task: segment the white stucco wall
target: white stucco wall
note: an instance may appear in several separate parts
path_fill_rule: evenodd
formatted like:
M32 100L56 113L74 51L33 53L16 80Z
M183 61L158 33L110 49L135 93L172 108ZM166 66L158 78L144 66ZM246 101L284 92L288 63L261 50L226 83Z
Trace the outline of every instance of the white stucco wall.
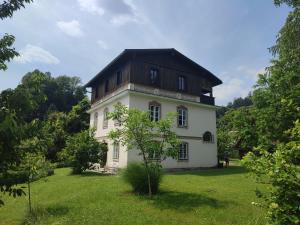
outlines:
M90 127L94 127L94 116L97 111L98 113L98 120L97 129L95 133L95 137L100 141L104 141L108 144L107 161L107 166L112 167L126 167L127 163L127 153L129 153L125 150L128 149L124 146L120 145L119 154L119 160L114 162L113 157L113 142L107 138L108 134L110 130L115 128L114 121L112 120L108 120L108 127L104 129L103 128L103 123L104 109L107 108L109 112L112 112L116 103L119 102L124 105L128 107L129 107L129 95L125 92L123 92L118 95L111 98L97 105L97 103L90 111Z
M205 167L212 167L217 165L216 119L215 108L210 106L204 106L198 103L194 103L155 96L137 93L130 93L130 108L136 108L147 111L149 106L149 102L156 101L161 104L161 116L164 117L169 112L176 112L177 106L184 105L188 110L188 128L177 128L177 121L175 121L174 127L174 131L180 136L182 141L187 142L189 146L189 160L185 161L179 161L170 158L162 162L163 168L182 168ZM214 143L203 143L202 136L205 131L210 131L214 136ZM137 151L132 150L128 152L128 162L138 161L142 159L137 155Z
M177 128L177 121L174 121L174 131L180 136L181 140L188 143L189 159L186 161L178 161L175 159L167 158L162 164L164 168L184 168L207 167L212 167L217 165L217 151L216 128L216 122L215 107L205 105L195 102L191 102L174 99L135 92L126 90L126 91L120 93L99 104L95 104L90 111L90 126L93 127L94 121L94 116L95 112L98 112L98 122L96 134L96 138L100 141L105 141L108 145L108 151L107 166L112 167L117 167L121 168L126 166L129 162L141 161L141 157L138 155L136 150L127 151L125 146L120 146L119 161L117 162L113 160L113 143L107 137L110 130L115 128L114 121L110 120L108 122L108 127L103 130L103 123L104 109L108 108L109 112L113 111L113 107L118 101L128 107L148 111L149 102L156 101L161 104L161 116L164 117L169 112L176 112L177 106L182 105L188 109L188 128ZM203 143L202 136L205 131L210 131L214 136L214 143Z

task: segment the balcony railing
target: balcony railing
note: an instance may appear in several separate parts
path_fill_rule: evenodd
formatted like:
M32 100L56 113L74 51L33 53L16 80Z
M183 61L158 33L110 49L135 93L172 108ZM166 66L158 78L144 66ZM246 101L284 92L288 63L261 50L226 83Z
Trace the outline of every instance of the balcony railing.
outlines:
M201 95L200 98L200 103L211 105L215 105L215 101L214 97L207 96L205 95Z

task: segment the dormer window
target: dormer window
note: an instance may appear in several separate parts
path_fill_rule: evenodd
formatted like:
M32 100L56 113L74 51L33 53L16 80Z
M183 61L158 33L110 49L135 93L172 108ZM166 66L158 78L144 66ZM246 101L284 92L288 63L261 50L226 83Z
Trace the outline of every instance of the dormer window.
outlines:
M158 69L152 68L150 70L150 83L154 85L154 84L158 84L159 82L159 73Z
M182 91L186 91L186 77L185 76L181 76L181 74L178 78L178 90Z
M122 71L119 71L117 72L116 83L118 87L122 82Z
M106 80L105 83L105 87L104 88L106 94L109 90L109 80Z

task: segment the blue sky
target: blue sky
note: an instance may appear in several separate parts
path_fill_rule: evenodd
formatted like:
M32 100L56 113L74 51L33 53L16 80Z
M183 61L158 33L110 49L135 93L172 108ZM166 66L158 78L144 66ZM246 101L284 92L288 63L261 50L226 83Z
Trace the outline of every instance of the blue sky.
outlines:
M9 33L16 36L15 47L22 55L8 64L8 70L0 73L0 90L16 87L25 73L36 69L51 72L53 76L64 75L80 76L84 84L89 80L125 48L175 48L222 79L224 83L214 89L217 104L222 105L226 104L235 97L246 96L256 81L258 72L262 72L269 63L271 56L267 48L274 44L277 33L284 23L290 9L284 6L275 7L272 0L185 0L52 0L36 0L31 4L14 14L13 18L0 21L0 34Z

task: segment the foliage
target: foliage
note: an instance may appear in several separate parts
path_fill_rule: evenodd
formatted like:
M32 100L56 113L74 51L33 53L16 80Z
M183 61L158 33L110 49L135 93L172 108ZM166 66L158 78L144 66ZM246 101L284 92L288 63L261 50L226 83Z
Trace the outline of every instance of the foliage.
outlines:
M239 98L235 98L233 101L228 103L227 106L219 107L216 112L217 118L220 118L224 116L226 112L232 109L237 109L241 107L249 106L253 105L251 93L249 93L249 95L244 98L240 97Z
M160 164L160 162L168 157L176 158L178 153L177 147L179 143L176 133L171 130L174 123L174 114L169 114L164 118L160 119L159 122L151 121L148 113L137 109L129 109L125 106L121 104L116 104L114 112L110 113L108 118L119 121L122 126L110 131L109 136L114 142L118 142L125 146L130 150L137 149L144 163L145 168L147 172L148 182L148 190L149 196L152 196L150 170L150 164L152 164L154 155L158 156L154 163Z
M0 110L0 169L0 177L6 177L9 169L15 165L20 162L20 157L21 155L17 148L23 135L23 130L22 126L17 119L14 113L7 109L3 107ZM15 197L25 193L19 188L15 187L16 183L2 179L0 183L0 193L5 193L7 192ZM0 199L0 205L5 203Z
M268 210L268 216L272 224L276 224L294 225L300 223L300 210L299 206L300 198L300 175L299 171L300 155L300 123L297 121L294 128L288 134L292 136L290 142L286 143L278 144L274 152L271 153L263 148L257 148L256 151L248 153L244 159L244 163L247 167L255 176L258 182L267 182L271 185L269 191L265 192L258 191L258 196L265 200L263 204Z
M8 62L16 56L18 56L19 55L12 46L15 40L15 37L11 35L7 34L5 34L0 40L0 70L6 70L7 68L5 62ZM1 12L0 14L1 16Z
M76 105L73 106L71 111L68 113L67 118L67 126L66 131L71 134L74 133L76 133L89 128L89 122L90 116L87 112L87 111L90 107L90 102L87 97L85 97Z
M287 4L289 6L295 7L299 7L300 5L300 1L298 0L274 0L274 4L277 6L280 6L282 4Z
M100 162L100 166L103 167L105 166L107 161L107 157L108 147L106 143L100 143L101 147L101 150L99 156Z
M14 90L9 89L2 92L0 99L0 104L16 112L17 117L27 122L29 122L37 118L42 120L46 120L48 114L54 111L67 112L71 111L73 106L79 103L86 98L84 89L80 84L80 79L76 77L59 76L55 78L48 72L44 73L38 70L35 70L26 74L22 79L21 84L17 86ZM79 108L78 111L84 109L88 104L85 100Z
M67 139L66 146L63 150L61 154L61 158L70 162L73 169L73 173L78 174L90 168L92 163L99 163L100 159L101 145L94 137L94 132L87 130L83 130L83 131L72 136Z
M34 0L5 0L0 6L0 19L3 19L7 17L12 17L14 12L15 11L16 11L23 7L23 8L25 7L25 3L30 3Z
M8 61L8 62L15 57L19 55L12 46L16 38L12 35L6 34L0 39L0 70L6 70L8 65L4 64ZM21 7L25 7L24 3L29 3L33 1L31 0L7 0L0 4L0 19L3 19L2 20L7 17L12 17L14 11L15 11L21 8Z
M148 189L147 171L144 165L140 163L130 163L124 170L122 174L123 179L132 186L134 192L141 194L147 194L149 190ZM149 167L150 178L151 182L151 188L152 194L157 194L162 177L162 172L161 167L155 164L151 164Z
M253 149L253 147L257 146L257 141L258 137L257 136L255 114L255 108L251 107L242 107L235 110L231 110L225 113L223 117L218 120L217 127L218 153L221 158L224 152L231 152L236 149L239 153L241 158L244 154Z
M31 182L38 178L39 177L46 177L48 174L50 166L49 162L46 161L44 156L42 154L38 153L26 153L24 157L20 166L20 167L26 174L27 179L28 195L28 200L29 208L30 212L32 212L31 191ZM31 146L34 152L38 152L40 149L40 145L33 142L29 143L23 143L22 146L26 147Z
M268 69L267 73L261 74L253 93L253 98L256 109L256 114L257 128L259 139L259 144L264 145L267 149L273 149L276 143L288 141L288 134L284 131L291 129L296 119L300 118L300 38L299 40L300 32L300 9L296 9L290 13L283 28L280 30L277 41L275 46L271 48L271 52L277 57L272 61L272 65Z

